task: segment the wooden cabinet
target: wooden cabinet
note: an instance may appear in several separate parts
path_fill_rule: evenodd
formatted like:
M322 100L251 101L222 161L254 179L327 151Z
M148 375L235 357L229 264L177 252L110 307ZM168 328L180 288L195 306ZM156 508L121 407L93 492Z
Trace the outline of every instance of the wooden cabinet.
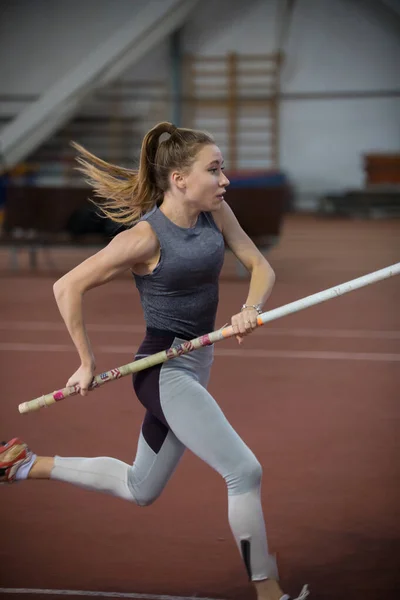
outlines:
M371 153L364 155L364 169L366 177L365 182L367 186L379 184L383 185L400 184L400 153Z

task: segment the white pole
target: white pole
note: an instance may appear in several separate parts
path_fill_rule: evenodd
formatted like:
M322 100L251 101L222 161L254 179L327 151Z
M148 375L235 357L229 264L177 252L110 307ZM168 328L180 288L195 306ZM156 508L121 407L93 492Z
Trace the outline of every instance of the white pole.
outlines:
M391 277L400 273L400 262L393 265L339 285L317 293L275 309L262 313L259 317L259 324L264 324L268 322L299 311L309 307L340 296L365 286Z
M201 347L235 336L231 325L179 345L114 369L96 376L93 381L90 389L92 390L108 382L145 369L190 352ZM258 325L261 326L268 322L299 311L314 305L339 296L365 286L390 277L400 273L400 262L391 266L317 293L275 309L262 313L258 318ZM51 405L65 398L79 393L78 385L62 389L23 403L18 406L20 414L32 412Z

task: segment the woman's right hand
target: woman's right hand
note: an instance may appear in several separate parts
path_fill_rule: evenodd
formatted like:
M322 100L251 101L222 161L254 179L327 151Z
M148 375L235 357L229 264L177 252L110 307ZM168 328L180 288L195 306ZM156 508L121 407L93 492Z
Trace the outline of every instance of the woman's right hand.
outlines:
M66 387L78 386L80 394L85 397L88 393L90 384L93 381L95 369L94 367L81 365L73 375L69 379L66 385Z

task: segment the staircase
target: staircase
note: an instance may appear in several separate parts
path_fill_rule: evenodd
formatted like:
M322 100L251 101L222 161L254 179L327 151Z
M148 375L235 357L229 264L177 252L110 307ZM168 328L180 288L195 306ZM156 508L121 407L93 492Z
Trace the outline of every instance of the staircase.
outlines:
M38 148L57 131L60 131L93 95L95 91L113 83L129 67L139 60L149 51L182 25L196 4L197 0L150 0L136 13L134 17L92 52L85 56L79 65L71 71L63 74L57 82L36 99L31 102L10 122L6 124L0 132L1 172L8 170L21 162Z

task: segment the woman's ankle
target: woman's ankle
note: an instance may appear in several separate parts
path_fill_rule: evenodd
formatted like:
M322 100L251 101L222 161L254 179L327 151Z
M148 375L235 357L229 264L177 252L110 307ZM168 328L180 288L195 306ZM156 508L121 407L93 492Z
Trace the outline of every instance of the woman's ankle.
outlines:
M268 579L260 581L254 581L253 583L256 589L257 600L280 600L284 594L279 585L278 581L274 579Z
M37 457L28 475L28 479L50 479L51 472L54 467L54 457Z

